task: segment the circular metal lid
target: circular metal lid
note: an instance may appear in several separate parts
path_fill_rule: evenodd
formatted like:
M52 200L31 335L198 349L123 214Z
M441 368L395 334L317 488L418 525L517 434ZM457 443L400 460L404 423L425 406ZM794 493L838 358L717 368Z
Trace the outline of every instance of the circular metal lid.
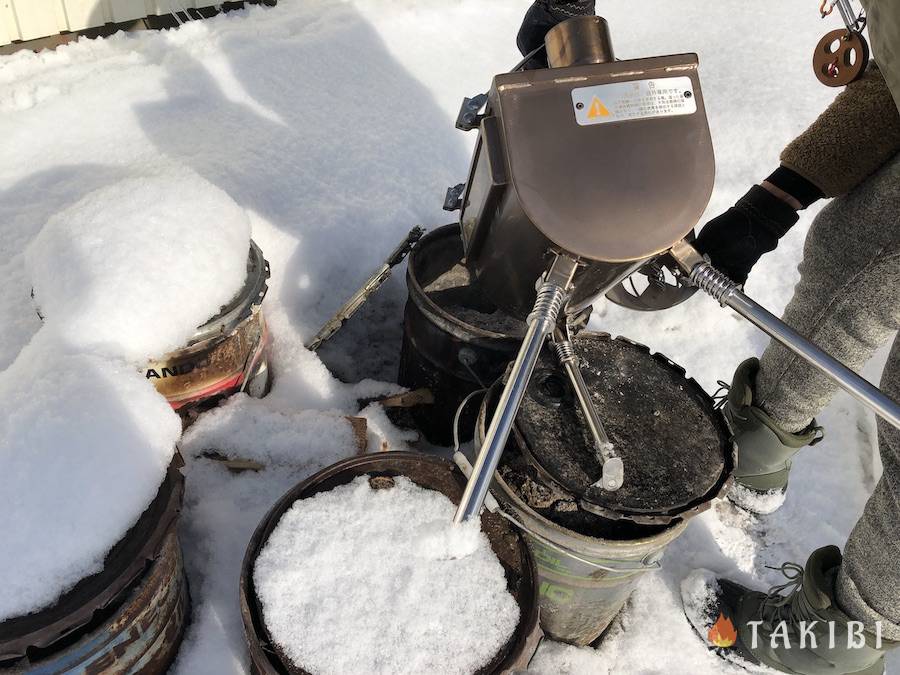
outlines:
M685 377L684 370L666 358L628 340L595 333L583 333L573 340L586 384L617 455L625 462L624 486L615 492L604 491L597 482L603 473L589 431L565 373L551 350L545 350L531 381L516 422L518 440L522 448L545 479L576 497L583 509L612 519L627 518L639 523L658 524L705 509L724 488L733 467L732 444L724 419L700 385Z
M269 264L265 259L261 250L257 244L251 240L247 263L247 274L244 285L231 301L222 307L219 313L197 329L190 341L188 346L222 335L227 335L251 314L253 307L260 305L268 289L267 281L270 276Z

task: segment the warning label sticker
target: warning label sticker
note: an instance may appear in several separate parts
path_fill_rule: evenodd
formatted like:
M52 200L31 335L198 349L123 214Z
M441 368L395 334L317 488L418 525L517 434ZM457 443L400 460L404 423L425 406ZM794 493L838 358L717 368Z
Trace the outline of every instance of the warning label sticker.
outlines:
M572 94L573 108L578 125L590 125L631 120L692 114L698 111L690 77L682 76L613 83L573 89Z

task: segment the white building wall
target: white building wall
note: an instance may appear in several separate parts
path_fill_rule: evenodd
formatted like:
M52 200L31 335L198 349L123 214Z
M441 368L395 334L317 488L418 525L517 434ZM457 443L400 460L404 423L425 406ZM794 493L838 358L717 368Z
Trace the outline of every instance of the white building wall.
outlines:
M129 22L150 15L167 14L189 8L209 7L221 4L222 0L0 0L0 46L11 42L28 40L100 26L109 23Z

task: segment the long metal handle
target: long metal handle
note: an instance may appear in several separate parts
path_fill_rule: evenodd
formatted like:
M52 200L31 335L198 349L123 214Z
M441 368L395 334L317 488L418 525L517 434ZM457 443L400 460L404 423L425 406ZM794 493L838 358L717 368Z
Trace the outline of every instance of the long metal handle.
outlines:
M869 382L809 341L743 293L738 285L703 259L690 245L680 244L671 250L681 266L689 273L692 283L713 297L723 306L729 307L808 362L859 401L895 427L900 428L900 406Z
M567 299L571 282L577 267L577 261L565 255L559 255L543 279L532 313L528 317L528 328L480 449L475 465L454 518L454 522L458 523L478 516L489 490L490 484L506 444L546 338L555 327L557 318Z
M317 351L321 345L335 335L342 327L383 284L391 276L392 268L400 264L426 231L419 226L412 228L400 245L390 254L383 265L370 276L354 294L322 327L305 347L312 351Z
M566 371L594 442L596 455L602 466L602 478L596 483L604 490L615 491L622 487L624 480L624 465L622 459L616 456L611 442L605 430L595 405L591 399L589 390L584 380L573 344L569 338L561 329L557 328L554 332L553 339L558 358Z

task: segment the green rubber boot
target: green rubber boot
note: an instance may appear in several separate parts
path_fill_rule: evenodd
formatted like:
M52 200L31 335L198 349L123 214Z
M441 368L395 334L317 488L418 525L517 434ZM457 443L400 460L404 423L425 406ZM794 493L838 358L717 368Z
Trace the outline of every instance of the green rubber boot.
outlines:
M759 359L752 358L743 362L736 370L724 404L724 414L731 428L738 451L737 465L734 472L735 485L729 494L729 499L740 507L753 513L764 514L772 513L783 504L793 456L804 446L813 445L823 438L822 428L813 421L804 431L793 433L784 430L761 408L753 404L755 393L755 380L759 367Z
M805 567L787 562L780 569L789 581L764 593L751 591L733 582L715 579L710 572L695 572L681 585L685 612L694 627L720 657L744 667L764 665L777 671L799 675L881 675L884 671L884 654L900 645L865 630L863 623L852 619L838 606L835 596L835 582L842 560L840 550L833 545L814 551Z

